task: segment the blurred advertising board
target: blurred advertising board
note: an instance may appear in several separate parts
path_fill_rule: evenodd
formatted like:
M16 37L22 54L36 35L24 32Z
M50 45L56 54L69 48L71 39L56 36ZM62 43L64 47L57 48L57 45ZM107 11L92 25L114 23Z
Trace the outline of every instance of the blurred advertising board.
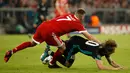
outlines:
M130 25L126 24L118 24L120 25L116 24L117 25L108 24L110 25L105 25L101 26L101 32L99 33L106 34L130 34Z
M91 34L100 34L101 30L101 27L87 27L86 30ZM78 34L78 32L71 32L71 34Z
M116 24L105 24L107 25L103 25L99 27L87 27L86 30L91 34L130 34L130 25L126 24L118 24L120 25ZM73 32L70 34L78 34L78 32Z

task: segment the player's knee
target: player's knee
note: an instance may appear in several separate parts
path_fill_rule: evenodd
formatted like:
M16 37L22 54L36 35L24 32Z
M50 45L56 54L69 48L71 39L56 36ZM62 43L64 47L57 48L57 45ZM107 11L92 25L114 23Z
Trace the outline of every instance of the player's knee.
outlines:
M68 68L70 68L74 62L74 59L70 59L69 62L70 63L65 66Z
M60 48L59 50L63 55L64 51L64 50Z
M65 66L68 68L69 68L73 65L71 64Z
M68 68L69 68L73 65L71 64L65 66Z
M31 43L31 47L38 45L36 44L38 43L32 42Z

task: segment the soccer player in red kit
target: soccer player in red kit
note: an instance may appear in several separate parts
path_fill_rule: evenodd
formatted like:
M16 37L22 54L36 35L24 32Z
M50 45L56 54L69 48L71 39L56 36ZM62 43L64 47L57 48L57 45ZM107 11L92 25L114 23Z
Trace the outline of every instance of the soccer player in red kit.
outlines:
M45 41L48 45L55 46L59 47L58 48L58 50L54 53L53 58L49 63L49 68L57 67L56 62L58 56L61 56L66 48L64 42L62 42L62 41L59 37L65 34L70 32L77 31L80 33L81 33L87 38L90 40L93 40L99 43L100 43L100 41L87 32L87 31L82 24L83 16L85 15L85 11L82 9L78 9L75 14L76 15L72 14L69 14L58 17L53 19L49 21L44 22L39 25L32 39L32 41L28 41L23 43L16 47L11 50L7 51L4 58L5 62L9 62L8 61L13 54L28 47L32 47ZM58 42L62 45L59 46L56 42L52 36L53 33L56 34L57 38L57 40L58 38L60 42Z

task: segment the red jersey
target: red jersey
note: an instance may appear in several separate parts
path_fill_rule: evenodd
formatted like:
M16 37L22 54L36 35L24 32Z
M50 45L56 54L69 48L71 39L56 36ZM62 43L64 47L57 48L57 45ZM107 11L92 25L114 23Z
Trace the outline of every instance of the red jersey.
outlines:
M44 23L44 21L39 27L41 30L41 32L45 32L42 30L48 30L48 34L52 32L53 32L58 36L60 36L70 32L77 31L81 31L85 30L84 26L82 24L76 16L72 14L68 14L68 15L61 16L53 19L49 21Z
M51 42L52 34L53 33L57 34L55 35L59 37L67 33L75 31L84 31L85 29L81 22L80 21L75 15L71 14L69 14L62 16L58 17L46 22L41 23L37 29L35 35L34 33L34 37L37 33L38 37L38 38L42 39L47 42L47 41ZM42 42L41 40L40 42Z

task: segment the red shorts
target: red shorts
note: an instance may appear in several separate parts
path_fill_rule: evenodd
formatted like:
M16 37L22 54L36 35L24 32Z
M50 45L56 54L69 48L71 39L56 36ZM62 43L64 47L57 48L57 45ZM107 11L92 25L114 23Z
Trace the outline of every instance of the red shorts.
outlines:
M38 27L32 39L35 43L39 44L45 41L48 45L57 46L58 46L57 43L52 36L52 33L54 33L48 30L49 28L50 30L50 26L47 30L47 26L46 29L43 30L43 27L42 30L39 28ZM58 37L60 36L57 36L57 40L58 38L61 43L62 43L62 40ZM41 33L41 31L42 31L42 32Z

